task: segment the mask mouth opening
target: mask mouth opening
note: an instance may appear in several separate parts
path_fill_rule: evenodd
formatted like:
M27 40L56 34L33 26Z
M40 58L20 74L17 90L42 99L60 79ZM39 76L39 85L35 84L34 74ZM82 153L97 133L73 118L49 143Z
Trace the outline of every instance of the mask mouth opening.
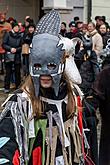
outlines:
M39 79L40 81L40 87L47 88L51 88L53 84L53 79L50 75L46 76L48 75L41 75Z
M40 80L44 81L48 81L52 80L52 76L48 75L41 75L40 78Z

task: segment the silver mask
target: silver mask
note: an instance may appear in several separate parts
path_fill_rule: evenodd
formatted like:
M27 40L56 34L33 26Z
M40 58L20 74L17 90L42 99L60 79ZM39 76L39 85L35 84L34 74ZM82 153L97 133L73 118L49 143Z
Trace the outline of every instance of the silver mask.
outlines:
M51 35L52 34L43 33L45 34L39 34L34 36L33 38L31 51L30 58L30 74L32 77L34 82L35 92L37 97L39 93L39 77L42 75L49 75L52 77L53 81L53 86L56 96L58 95L60 79L61 79L61 76L64 70L64 63L62 63L62 59L64 54L63 45L64 44L59 43L60 39L59 37Z

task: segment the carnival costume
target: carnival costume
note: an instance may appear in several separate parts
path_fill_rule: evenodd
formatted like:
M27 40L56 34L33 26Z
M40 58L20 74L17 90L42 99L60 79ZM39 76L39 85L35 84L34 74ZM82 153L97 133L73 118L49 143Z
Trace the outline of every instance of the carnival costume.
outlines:
M62 37L58 36L60 28L60 18L58 12L52 10L41 19L38 24L36 30L32 43L30 50L31 51L30 68L30 79L32 83L31 85L28 84L13 94L7 99L3 105L4 109L0 116L0 164L9 165L9 164L18 165L61 165L75 165L84 164L83 139L82 112L81 97L82 93L78 87L76 83L80 83L81 79L72 57L72 49L67 49L66 45ZM70 60L66 60L73 64L73 62L76 69L74 72L77 78L73 79L67 80L64 72L68 73L69 78L68 66L63 59L64 55L69 55L72 59L72 63ZM48 75L52 77L52 87L46 89L41 86L39 78L43 75ZM41 112L40 116L36 116L33 111L34 97L30 97L31 93L40 101L39 106L44 107L44 111ZM72 90L72 97L74 101L73 105L71 100L71 106L73 110L69 114L67 111L67 106L70 99L70 90L68 87L68 81ZM73 44L72 48L74 49L74 41L71 41ZM34 93L32 92L34 88Z

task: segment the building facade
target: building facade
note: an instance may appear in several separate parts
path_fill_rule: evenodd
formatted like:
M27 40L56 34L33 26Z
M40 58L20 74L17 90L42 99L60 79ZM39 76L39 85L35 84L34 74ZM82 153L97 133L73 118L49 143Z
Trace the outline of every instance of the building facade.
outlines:
M15 18L19 21L23 22L26 15L30 15L35 21L37 24L37 22L44 14L45 13L51 9L54 8L60 11L62 21L68 22L66 23L68 24L72 19L73 21L74 16L79 16L80 20L86 22L87 22L88 18L88 12L91 12L89 11L88 10L88 6L90 1L92 2L91 13L92 18L94 21L95 16L98 15L104 15L107 17L107 21L110 22L110 16L109 12L110 6L110 1L108 0L68 0L0 0L0 12L6 11L7 5L8 7L7 17L11 16Z
M7 18L9 17L13 17L21 22L25 20L24 19L26 15L30 15L33 19L34 17L34 20L38 20L39 19L40 7L40 0L0 0L0 12L4 12L8 6Z
M68 23L73 20L73 19L75 16L79 16L80 20L84 21L83 20L84 14L83 16L84 10L84 0L60 0L62 1L56 0L44 0L44 6L43 8L46 13L46 10L53 8L54 8L59 10L61 15L61 20L66 22Z
M106 16L108 22L110 23L110 0L99 0L95 1L97 0L92 0L92 18L94 21L95 16L98 15L102 16Z
M36 22L38 21L40 17L49 10L53 8L54 8L60 11L61 15L62 22L63 21L64 21L68 23L72 20L74 16L79 16L82 21L83 19L84 1L85 0L0 0L0 12L6 11L7 5L8 7L7 17L11 16L22 22L23 22L26 15L30 15L35 21Z

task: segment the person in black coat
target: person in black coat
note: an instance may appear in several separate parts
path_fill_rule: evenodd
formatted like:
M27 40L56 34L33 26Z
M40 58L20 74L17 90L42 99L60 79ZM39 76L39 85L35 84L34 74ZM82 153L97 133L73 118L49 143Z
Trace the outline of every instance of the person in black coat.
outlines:
M103 68L101 72L98 75L94 83L93 84L92 90L93 94L92 94L94 98L96 103L95 106L99 107L99 109L101 116L101 132L100 139L99 156L99 165L110 165L110 123L109 125L110 117L110 54L108 54L106 58L105 56L106 64Z
M97 124L96 111L95 107L92 106L93 98L91 98L91 89L92 85L95 80L96 77L99 72L99 69L97 60L97 56L95 52L95 51L92 50L92 42L91 38L87 38L87 40L84 36L83 41L83 48L79 53L75 55L75 61L80 73L82 79L82 83L79 86L82 91L83 91L85 98L84 96L83 103L83 108L84 106L83 113L83 121L84 127L90 129L89 133L86 133L87 137L90 147L90 156L95 164L96 165L98 165L98 153L97 136Z
M75 22L73 21L72 20L69 24L69 32L66 33L65 36L66 37L70 39L76 38L77 37L81 39L82 39L82 33L76 26ZM77 43L75 47L75 54L77 54L78 53L80 49L80 44L82 43L78 42Z
M67 31L66 27L66 23L64 22L61 23L60 36L61 34L64 38L66 35Z
M22 37L20 33L19 32L19 26L15 21L12 25L12 31L6 33L3 40L3 47L5 50L6 51L5 56L5 66L6 72L4 84L4 90L5 88L4 92L8 93L10 88L10 79L12 72L13 65L14 65L15 73L15 84L17 89L21 82L21 75L20 71L21 63L21 51L22 41Z
M26 46L29 47L32 42L33 37L34 33L34 32L36 28L34 23L30 23L26 31L24 32L22 44L28 45ZM25 76L29 75L29 52L22 52L23 60L23 75Z
M92 42L90 38L86 38L82 36L82 40L84 40L83 43L83 49L79 51L79 53L75 55L75 61L81 75L82 81L81 85L80 86L80 87L85 95L88 96L89 93L91 88L92 84L94 81L98 72L99 72L99 69L97 60L97 56L95 52L95 51L92 50Z
M99 31L100 35L102 36L103 44L103 49L105 49L107 44L107 42L110 38L110 33L108 31L107 33L107 28L105 24L104 24L100 26Z

